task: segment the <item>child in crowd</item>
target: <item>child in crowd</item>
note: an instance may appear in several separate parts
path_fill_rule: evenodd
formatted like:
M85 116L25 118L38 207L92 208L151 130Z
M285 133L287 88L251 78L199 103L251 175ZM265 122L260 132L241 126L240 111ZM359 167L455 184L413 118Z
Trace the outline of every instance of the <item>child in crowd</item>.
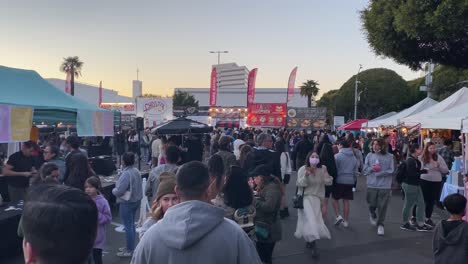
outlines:
M433 241L434 263L439 264L451 263L452 264L464 264L468 263L468 222L462 220L462 219L466 212L467 199L463 196L459 194L451 194L444 199L443 203L445 208L450 214L449 219L443 220L437 225L435 229Z
M102 264L102 251L104 247L106 240L106 226L111 222L112 216L108 202L101 193L101 183L99 178L94 176L89 178L85 182L85 192L95 201L98 211L98 226L97 233L93 249L93 259L95 264Z

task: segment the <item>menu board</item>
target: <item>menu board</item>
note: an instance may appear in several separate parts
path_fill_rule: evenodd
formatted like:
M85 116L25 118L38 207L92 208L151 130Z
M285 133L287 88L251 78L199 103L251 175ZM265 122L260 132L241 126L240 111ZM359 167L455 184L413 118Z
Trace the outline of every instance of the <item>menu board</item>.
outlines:
M312 107L310 108L288 108L287 115L287 127L290 128L315 128L319 129L324 127L326 123L326 107Z
M285 127L286 104L272 103L254 103L249 105L248 110L247 123L249 126L272 127Z

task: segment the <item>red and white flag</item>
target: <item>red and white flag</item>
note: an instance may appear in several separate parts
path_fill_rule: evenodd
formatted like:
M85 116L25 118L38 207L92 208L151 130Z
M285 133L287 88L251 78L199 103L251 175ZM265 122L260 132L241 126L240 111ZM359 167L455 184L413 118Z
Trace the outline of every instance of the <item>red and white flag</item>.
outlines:
M218 86L217 77L217 72L215 67L214 66L211 73L210 90L210 106L216 106L217 102L217 90Z
M67 73L65 83L65 93L70 94L71 90L70 92L70 88L71 76L70 71L67 71Z
M288 82L287 97L287 102L289 102L294 96L294 90L296 75L297 71L297 67L296 67L291 71Z
M254 103L255 95L255 84L257 72L258 69L256 67L249 72L248 78L247 97L247 106L248 106L253 103Z
M100 107L102 103L102 81L100 81L99 90L99 104L98 106Z

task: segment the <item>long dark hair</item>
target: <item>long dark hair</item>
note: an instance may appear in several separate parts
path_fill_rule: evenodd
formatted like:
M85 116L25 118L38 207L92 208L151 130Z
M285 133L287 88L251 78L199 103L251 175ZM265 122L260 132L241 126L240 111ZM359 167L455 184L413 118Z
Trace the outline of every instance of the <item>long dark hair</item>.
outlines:
M381 149L379 153L383 155L387 154L387 147L388 147L384 140L380 138L379 139L375 139L371 141L372 152L374 153L372 145L373 147L374 142L376 142L380 145Z
M102 187L101 182L99 178L95 176L93 176L87 179L86 179L85 183L92 186L93 187L97 189L98 194L101 194Z
M238 166L231 166L227 179L226 183L223 188L222 192L224 196L224 202L226 205L235 209L246 207L252 205L253 199L253 193L248 183L248 178L247 174L244 169Z
M322 148L319 154L320 162L322 164L326 166L329 175L333 177L337 177L337 172L336 161L335 161L333 149L331 144L325 143Z
M208 168L209 174L211 178L215 178L215 184L218 191L221 187L222 187L224 174L225 170L222 157L218 154L214 154L209 158L208 163Z
M84 184L87 178L88 178L94 175L90 167L88 160L85 155L81 153L72 154L70 161L70 169L69 167L70 172L66 182L67 185L83 190L84 190Z
M252 150L253 148L248 144L244 144L240 147L239 162L240 166L243 168L245 167L245 163L247 156Z

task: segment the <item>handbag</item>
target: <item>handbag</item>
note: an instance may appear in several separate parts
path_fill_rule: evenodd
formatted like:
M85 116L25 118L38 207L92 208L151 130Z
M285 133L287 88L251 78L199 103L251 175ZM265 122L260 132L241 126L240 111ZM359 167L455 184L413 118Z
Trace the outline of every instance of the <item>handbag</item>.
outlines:
M302 209L304 208L303 201L305 187L302 187L302 194L298 194L298 187L296 187L296 193L292 199L293 203L293 208L298 209Z
M129 201L131 197L131 191L130 191L132 188L132 179L130 176L130 187L128 191L125 191L125 192L120 198L125 201Z
M255 221L255 234L258 240L267 240L270 236L270 231L271 225L268 224L264 222L257 221L256 223Z

